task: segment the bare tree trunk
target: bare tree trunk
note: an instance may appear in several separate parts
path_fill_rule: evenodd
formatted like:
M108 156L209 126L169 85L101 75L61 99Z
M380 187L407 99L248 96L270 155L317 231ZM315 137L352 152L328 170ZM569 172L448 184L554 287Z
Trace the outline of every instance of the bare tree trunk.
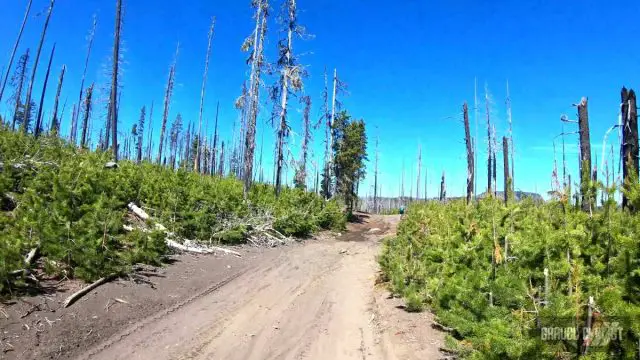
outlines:
M468 110L468 106L466 102L463 105L463 118L465 134L465 138L467 161L467 179L466 200L467 204L471 203L473 198L474 184L475 175L474 173L475 169L474 160L475 158L470 129Z
M92 99L92 95L94 86L92 83L87 89L86 93L85 102L84 115L82 128L81 145L82 148L87 148L87 143L88 125L91 111Z
M21 102L22 96L22 92L24 85L26 77L25 78L29 59L29 49L27 49L24 55L23 54L19 60L18 65L20 72L18 81L18 85L16 91L16 101L14 109L13 117L12 122L12 130L15 130L15 124L17 120L18 112L22 103ZM23 122L24 120L24 108L23 110Z
M422 157L421 150L421 146L419 143L418 152L417 175L416 192L416 200L417 202L420 198L421 177L421 165Z
M33 88L35 82L35 78L42 48L46 35L55 0L51 0L47 15L41 36L33 67L30 81L29 86L26 97L24 112L23 130L25 134L28 133L29 125L30 121L31 105L31 100Z
M137 128L137 133L136 156L136 163L142 163L143 144L144 134L144 129L146 114L146 108L144 105L141 109L140 116Z
M445 172L443 171L441 179L440 190L439 200L443 203L446 199L446 187L445 176Z
M496 132L494 124L492 127L492 136L491 134L492 147L493 151L492 152L492 171L493 181L492 179L493 184L494 196L497 196L497 147Z
M511 182L509 166L509 142L507 137L503 137L503 152L504 174L504 199L506 205L509 201L509 195L511 191Z
M122 21L121 17L122 9L122 0L117 0L116 5L116 11L114 36L112 73L110 98L109 107L109 117L112 133L112 143L113 157L114 161L118 162L118 112L118 85L120 46L120 37Z
M72 120L69 137L70 142L75 146L76 146L77 141L77 119L74 119L72 115ZM76 107L81 105L79 105L73 104L72 110L72 114L76 112Z
M513 138L512 121L512 116L511 101L509 87L509 83L507 80L507 113L509 128L509 139L510 149L511 183L511 189L515 195L515 189L514 158L514 153L515 155Z
M36 121L36 124L34 130L34 136L37 137L39 136L42 129L42 123L43 109L44 99L46 94L46 90L50 73L52 63L55 52L56 44L54 43L50 56L41 94Z
M202 122L206 89L207 80L209 64L211 49L212 41L214 33L215 21L215 16L212 20L209 32L208 39L208 44L205 62L205 66L203 75L203 79L201 93L199 116L199 124L197 146L197 151L194 163L194 172L200 172L201 146L200 142L202 137Z
M219 105L219 101L217 102L216 111L215 125L214 132L213 147L212 156L213 156L212 160L211 175L214 175L216 171L216 163L218 140L218 125Z
M264 0L258 0L256 6L256 26L254 35L252 65L249 94L250 94L249 111L245 141L244 158L244 196L246 197L250 189L253 177L253 168L255 148L256 125L259 106L259 94L261 70L263 59L263 50L265 34L266 34L268 1Z
M225 144L223 140L221 143L221 150L219 159L219 163L218 174L220 177L224 176L224 168L225 162L224 164L225 148Z
M85 60L84 68L81 80L79 95L78 100L78 104L81 104L84 91L84 85L85 81L91 53L97 25L97 18L94 14L92 27L89 34L87 54ZM80 105L72 112L72 122L77 124L77 120L79 115L80 109Z
M57 136L60 130L60 120L58 116L59 99L61 92L65 74L66 70L66 65L63 65L61 71L59 78L55 99L53 112L54 112L52 120L51 127L50 131Z
M374 197L373 201L374 209L374 213L378 214L378 182L379 160L379 153L378 146L379 140L377 136L376 138L376 149L374 175Z
M305 189L307 188L307 170L308 154L309 146L312 140L311 135L311 122L310 118L311 106L311 98L308 96L303 96L300 101L305 105L303 113L303 138L301 156L299 167L296 173L296 181L297 185Z
M623 186L628 189L632 178L638 181L639 156L638 139L638 118L636 100L636 96L634 90L628 90L623 87L621 93L623 129L622 154L624 159L623 172L624 181ZM635 212L636 210L629 201L625 192L623 191L622 206Z
M490 116L490 112L489 97L486 85L485 88L485 101L487 124L487 131L488 149L487 154L488 158L487 173L487 178L488 182L487 189L487 194L489 195L493 193L493 186L492 182L493 178L493 158L492 137Z
M178 45L176 51L175 57L173 63L170 68L168 80L165 93L164 102L164 106L161 129L159 146L156 163L160 164L162 163L163 149L165 135L166 129L166 125L168 120L170 104L173 91L174 83L174 79L177 60L178 56L179 44Z
M147 143L146 157L147 161L151 162L152 161L153 135L153 117L154 101L152 101L149 116L148 125L149 123L148 129L149 127Z
M3 96L13 63L22 35L28 19L33 0L29 0L25 13L22 24L17 36L10 58L8 65L6 69L6 73L4 78L2 82L2 86L0 89L0 103Z
M588 112L588 103L587 98L583 97L578 105L578 118L580 138L580 168L581 196L582 207L583 211L589 211L591 208L593 200L589 194L590 190L591 151Z

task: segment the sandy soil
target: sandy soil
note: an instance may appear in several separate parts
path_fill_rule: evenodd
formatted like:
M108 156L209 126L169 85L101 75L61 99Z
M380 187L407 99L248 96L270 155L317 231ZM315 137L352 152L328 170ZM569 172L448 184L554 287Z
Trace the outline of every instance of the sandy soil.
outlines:
M349 231L338 236L325 235L303 243L276 249L262 250L242 248L243 258L180 256L156 278L151 278L154 286L121 281L102 286L68 309L58 309L65 292L36 296L19 301L0 312L0 327L4 352L0 356L15 359L230 359L436 359L443 357L437 349L443 345L443 335L432 328L430 314L411 314L402 310L402 300L390 298L384 288L375 285L377 266L375 259L382 237L394 233L398 217L371 217L349 227ZM24 303L41 304L33 313L23 316L35 306ZM74 284L70 283L66 292L73 291Z

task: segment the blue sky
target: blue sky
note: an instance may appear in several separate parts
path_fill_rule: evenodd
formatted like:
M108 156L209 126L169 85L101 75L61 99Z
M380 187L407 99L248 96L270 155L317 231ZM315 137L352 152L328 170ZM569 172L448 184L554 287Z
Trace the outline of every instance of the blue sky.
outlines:
M319 114L324 68L338 68L339 76L349 85L349 95L342 99L352 116L366 120L370 141L369 175L373 172L374 138L380 141L380 179L383 195L397 195L404 161L407 176L415 184L417 147L422 144L423 164L429 171L429 196L436 195L441 172L446 170L448 195L462 195L466 178L461 107L466 99L473 108L474 81L477 77L480 100L487 83L492 99L492 116L500 139L507 130L505 100L507 79L511 90L516 167L516 187L525 191L549 191L553 161L552 140L561 130L559 118L563 113L576 118L573 106L583 96L589 96L592 144L599 155L605 130L617 121L621 86L636 87L640 81L640 55L631 14L639 14L640 2L627 2L624 9L602 1L424 1L298 0L299 20L315 38L294 43L294 50L311 73L305 84L305 91L314 101L313 114ZM120 128L127 132L138 116L140 107L154 102L154 134L158 134L162 99L168 71L177 43L181 42L177 68L177 84L171 108L171 121L179 111L186 121L196 121L209 22L212 15L217 17L204 116L209 120L211 133L216 101L220 101L220 122L223 138L228 139L238 114L232 105L249 71L239 47L254 25L249 1L225 0L211 1L125 0L124 67ZM68 67L62 99L68 97L66 115L77 98L86 47L86 38L94 13L99 18L96 39L87 80L103 87L109 81L103 74L111 50L115 1L97 0L58 1L55 6L34 89L38 99L51 45L58 43L45 105L51 108L58 74L63 63ZM0 69L7 63L27 0L14 0L4 3L0 27ZM34 53L43 23L48 0L35 0L19 53L30 47ZM479 189L486 187L486 149L484 104L479 115ZM257 147L265 130L265 168L272 169L273 129L260 127ZM270 24L267 55L272 61L280 33L274 20ZM301 110L297 104L289 110L294 131L301 130ZM96 136L104 112L96 108L93 119ZM321 157L321 131L315 137L315 156ZM298 152L300 139L295 134L291 141L294 154ZM365 195L373 179L368 176L360 190ZM569 153L570 164L578 165L575 148ZM0 103L0 114L6 114L8 106ZM262 112L264 118L270 109L264 106ZM575 145L575 135L566 140ZM281 3L272 1L275 10ZM615 133L610 139L617 145ZM570 172L576 177L575 165Z

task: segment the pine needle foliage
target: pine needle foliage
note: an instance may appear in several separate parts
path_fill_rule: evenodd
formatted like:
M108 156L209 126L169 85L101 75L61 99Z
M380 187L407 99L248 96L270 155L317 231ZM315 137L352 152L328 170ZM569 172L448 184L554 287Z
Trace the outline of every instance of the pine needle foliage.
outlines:
M608 189L598 184L599 189L609 195L601 206L588 214L569 204L566 197L542 203L530 200L506 204L492 197L467 205L462 200L445 203L433 202L412 205L399 226L396 238L386 240L379 260L385 280L394 294L405 298L409 309L418 310L427 307L434 311L440 323L453 329L447 344L462 358L477 359L636 359L640 337L640 251L637 240L640 235L640 217L618 207L612 196L615 189ZM592 328L609 328L617 323L622 331L600 343L580 336L570 340L546 341L541 337L541 327L584 327L587 322L589 297L595 298L595 307ZM625 190L632 202L640 200L640 187L636 178ZM549 269L548 287L545 286L545 269Z
M244 219L270 214L274 220L274 229L288 235L307 235L322 228L344 228L344 216L337 204L324 202L319 196L296 189L284 189L280 199L275 199L273 188L263 185L252 190L247 200L243 200L243 183L237 179L202 175L181 169L176 171L145 161L140 164L126 160L120 161L115 169L104 167L112 155L102 151L93 152L77 148L54 136L43 136L38 139L9 129L8 125L1 125L0 131L0 294L9 290L21 280L10 272L24 268L23 257L33 248L39 246L40 262L48 273L91 281L107 275L125 273L136 263L159 264L168 252L164 233L128 232L122 227L131 220L126 204L133 202L143 207L155 219L181 238L204 242L227 243L244 242L246 229L241 226L229 227L231 219L242 224Z

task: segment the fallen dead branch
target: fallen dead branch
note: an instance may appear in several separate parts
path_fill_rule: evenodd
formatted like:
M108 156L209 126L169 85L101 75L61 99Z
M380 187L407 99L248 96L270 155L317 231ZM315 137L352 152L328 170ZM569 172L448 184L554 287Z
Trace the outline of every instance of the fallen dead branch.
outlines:
M164 232L167 236L166 243L168 247L179 251L203 254L210 254L216 252L216 251L234 255L241 258L241 254L235 251L215 246L209 246L207 247L199 245L190 240L184 240L182 244L172 239L173 238L178 238L174 233L169 231L165 226L156 222L154 224L156 230ZM127 208L140 219L144 221L148 221L152 219L144 210L133 203L129 203ZM124 229L128 231L132 231L135 229L131 226L125 224ZM150 230L144 229L139 229L142 231L147 232Z
M75 293L70 296L64 301L63 306L65 308L69 306L82 297L94 289L105 283L106 283L117 276L113 274L106 277L101 278L89 285L81 289Z
M23 274L24 275L29 275L31 265L37 254L39 250L39 245L29 251L24 260L24 265L25 265L24 269L15 270L10 273L10 274L14 276Z

